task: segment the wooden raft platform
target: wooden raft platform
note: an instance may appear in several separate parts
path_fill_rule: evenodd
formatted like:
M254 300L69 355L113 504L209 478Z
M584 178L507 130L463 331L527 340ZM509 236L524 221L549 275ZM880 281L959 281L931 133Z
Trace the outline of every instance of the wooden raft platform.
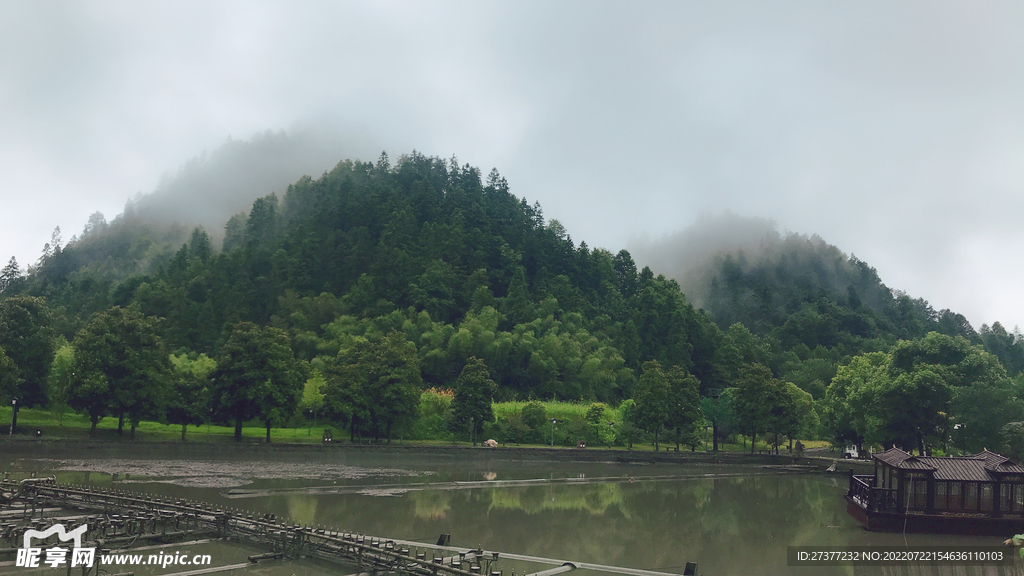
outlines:
M501 575L498 564L500 559L524 561L553 567L527 576L545 576L581 569L634 576L678 576L678 574L448 546L443 538L435 545L296 524L273 516L183 499L162 497L149 494L76 485L59 484L52 477L15 482L6 478L0 482L0 561L12 560L21 546L26 530L46 528L59 519L68 531L87 526L81 540L98 549L153 542L183 542L214 538L240 541L257 547L266 553L248 557L252 561L313 558L354 568L361 572L384 573L414 576L435 576L442 574L456 576ZM684 574L696 574L696 563L689 563ZM50 538L41 545L56 545L55 536ZM85 512L76 516L66 516L69 510ZM220 570L237 569L240 565L231 565Z

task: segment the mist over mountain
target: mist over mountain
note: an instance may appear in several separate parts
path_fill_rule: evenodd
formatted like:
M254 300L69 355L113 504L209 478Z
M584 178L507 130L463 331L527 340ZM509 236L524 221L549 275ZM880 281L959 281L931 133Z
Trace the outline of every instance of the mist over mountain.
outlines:
M977 341L978 335L965 317L949 310L935 311L928 302L884 285L873 267L817 237L779 230L773 219L742 216L729 212L703 215L692 226L658 240L634 238L627 247L637 266L676 280L690 304L707 312L722 331L739 322L758 335L779 338L789 347L800 344L853 351L884 348L892 338L915 338L932 329ZM294 213L296 201L285 201L310 180L307 175L327 174L340 168L351 177L352 163L335 164L339 149L368 147L342 144L333 131L309 129L291 132L265 132L243 141L230 139L214 152L201 154L164 179L153 193L138 196L109 225L95 217L79 239L49 262L47 277L56 280L66 278L75 270L88 268L115 283L134 275L160 275L196 226L202 228L217 248L233 226L236 244L252 217L251 211L262 197L283 201L281 214ZM340 285L333 292L341 296L349 289ZM304 210L319 210L323 207L306 203ZM454 164L447 168L456 175L462 168ZM452 184L435 184L441 191ZM388 300L400 300L396 292Z
M225 223L235 214L248 212L254 200L272 193L282 196L287 186L305 175L316 176L327 172L342 158L358 155L379 154L379 150L371 151L372 144L352 144L363 140L358 138L344 138L335 130L301 128L288 131L268 131L256 134L247 140L228 139L223 145L211 152L204 152L183 164L176 173L166 175L152 193L138 195L131 203L135 216L159 230L174 229L190 230L201 225L218 245L223 240Z
M691 372L703 390L729 388L743 364L757 363L816 399L821 399L838 369L860 354L888 351L901 340L919 340L933 331L984 346L1014 376L1024 371L1024 339L995 323L976 332L964 316L884 285L874 267L817 237L778 231L771 220L726 214L705 217L691 228L657 242L634 242L637 262L627 250L614 252L573 242L566 227L517 194L495 168L485 178L478 168L413 152L390 161L382 152L376 162L343 160L317 178L306 176L249 202L249 210L234 211L247 198L269 188L247 169L284 178L292 145L284 135L269 134L247 144L231 145L186 167L151 197L142 197L109 224L99 216L72 243L54 245L27 277L7 279L3 293L42 296L59 315L58 331L69 339L94 315L115 306L136 306L146 316L161 318L160 335L167 346L182 353L216 354L237 322L248 322L285 329L297 356L314 364L332 359L358 339L373 340L398 330L418 352L423 382L447 387L470 359L484 359L501 397L618 401L629 398L649 361ZM226 230L220 250L194 217L187 228L188 210L173 212L173 206L202 206L213 231ZM211 218L216 211L232 215L225 226ZM272 166L258 165L259 158L273 158Z
M1024 53L1020 31L1024 2L824 3L789 10L760 3L647 3L529 4L499 1L483 3L245 3L101 3L5 2L0 110L0 187L5 193L0 232L0 406L17 396L27 409L41 395L23 386L52 386L58 402L68 385L16 359L24 331L3 316L12 297L53 312L52 331L89 357L77 333L119 309L146 317L168 351L188 358L228 356L233 333L250 334L248 324L285 331L295 356L315 368L364 365L363 342L415 349L424 385L453 388L463 370L483 361L500 397L643 402L665 383L698 379L701 392L789 383L821 402L840 371L866 355L945 346L992 366L995 360L974 354L980 345L1005 368L1006 378L942 380L948 371L890 374L843 400L875 421L877 409L918 405L971 433L987 425L993 448L1002 424L1023 418L1024 380L1024 299L1020 299L1024 163ZM748 406L773 408L773 427L790 420L782 396L755 393ZM908 439L902 432L858 430L885 447ZM927 420L912 424L945 445L946 430ZM75 376L83 387L103 381L103 369ZM109 401L107 409L124 416L130 392ZM929 389L957 399L959 406L933 403ZM339 408L355 423L368 403ZM756 416L744 435L766 433ZM655 435L665 423L645 418ZM347 367L337 381L355 384ZM644 229L653 239L627 240ZM854 440L837 428L833 439Z
M874 268L828 243L817 234L807 235L789 231L780 232L772 219L740 216L728 211L718 215L705 215L688 228L654 242L644 239L631 242L629 248L639 265L646 265L677 280L692 303L716 314L720 324L727 326L737 320L753 328L751 315L737 312L736 308L755 298L763 333L768 327L782 324L788 314L796 311L802 303L812 302L823 296L835 298L855 308L862 302L879 311L903 292L894 292L882 282ZM728 304L723 301L723 290L737 292L730 296Z
M646 265L677 280L690 302L709 313L721 330L739 322L757 335L775 337L787 348L800 345L833 349L885 349L885 340L893 337L912 340L932 330L978 343L993 330L1002 335L1008 334L998 322L982 326L981 336L963 315L948 309L936 311L926 300L886 286L871 265L827 242L819 236L779 231L771 219L743 217L727 212L716 216L705 216L688 228L657 241L638 239L630 243L630 251L639 265Z
M201 228L182 229L180 224L153 224L135 204L108 224L99 217L83 236L48 253L26 278L15 279L4 292L45 297L50 306L61 311L59 331L69 339L94 315L115 306L136 306L145 315L160 318L161 337L170 350L214 354L225 343L225 328L243 321L283 328L302 360L332 359L356 337L373 339L397 329L419 350L425 382L447 387L470 358L483 358L505 395L616 401L628 396L643 363L653 359L665 365L685 367L711 385L715 330L682 296L676 283L637 267L625 251L616 254L574 243L557 219L546 220L539 205L511 193L505 179L495 169L484 179L477 168L412 152L391 163L385 153L374 163L344 160L318 178L303 176L279 193L269 193L252 201L249 211L230 217L220 251ZM233 190L246 192L245 180Z
M743 252L749 255L757 254L765 248L766 244L775 244L783 237L778 231L776 222L768 218L747 217L726 211L719 214L702 214L691 226L658 239L652 239L646 236L632 237L626 247L639 266L649 266L657 272L676 279L681 285L685 294L698 307L705 301L707 290L701 270L715 258L724 254Z

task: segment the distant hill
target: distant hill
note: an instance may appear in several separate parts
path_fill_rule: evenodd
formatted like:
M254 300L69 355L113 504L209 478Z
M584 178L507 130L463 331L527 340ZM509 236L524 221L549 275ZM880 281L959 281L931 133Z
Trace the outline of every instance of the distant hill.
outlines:
M690 301L710 314L721 330L739 322L758 335L776 339L785 350L804 345L810 350L819 346L848 355L888 348L895 340L920 338L931 331L962 336L996 354L1011 373L1019 373L1024 367L1020 338L1006 332L999 322L976 331L964 316L948 309L935 311L927 301L886 286L868 263L846 254L817 235L778 232L775 223L768 219L746 218L728 212L716 217L703 217L687 229L657 241L633 241L629 248L639 264L648 265L678 280Z

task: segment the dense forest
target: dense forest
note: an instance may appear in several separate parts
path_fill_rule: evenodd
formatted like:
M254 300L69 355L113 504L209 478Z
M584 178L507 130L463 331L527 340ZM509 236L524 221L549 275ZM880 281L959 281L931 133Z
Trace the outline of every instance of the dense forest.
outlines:
M343 161L319 178L302 177L278 194L261 196L212 235L200 226L157 223L137 199L110 223L95 213L81 234L64 244L59 229L25 274L13 258L0 273L0 389L6 398L20 397L25 408L62 402L94 419L112 415L133 426L143 419L181 423L261 421L269 430L316 401L349 429L389 437L413 417L422 394L453 389L449 420L469 419L478 430L491 419L489 400L560 399L616 406L631 415L621 437L674 431L677 443L708 423L722 435L738 431L757 438L829 437L837 442L899 443L908 448L948 450L1003 445L1024 411L1018 400L1024 366L1024 340L997 323L975 331L964 317L884 286L873 268L818 238L767 231L754 248L713 252L679 278L702 307L694 308L678 281L636 264L628 251L612 252L575 243L557 219L546 219L539 205L516 196L495 169L485 179L477 168L413 153L392 164L384 153L377 162ZM979 406L999 407L997 420L976 414ZM892 406L922 405L920 418Z

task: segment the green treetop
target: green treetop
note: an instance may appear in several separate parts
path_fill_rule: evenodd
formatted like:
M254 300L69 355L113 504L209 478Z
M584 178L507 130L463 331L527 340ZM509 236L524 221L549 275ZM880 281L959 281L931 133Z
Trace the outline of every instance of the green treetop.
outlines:
M453 416L452 423L453 430L471 430L473 436L482 433L484 422L492 422L494 418L492 406L493 395L497 387L490 377L487 366L483 360L470 356L455 383L455 396L452 403Z
M181 425L181 440L185 440L188 424L198 425L207 421L209 415L209 377L217 367L217 361L204 354L192 354L171 355L170 360L173 367L171 389L166 409L166 418L168 423Z
M55 316L43 298L24 296L0 297L0 346L10 361L6 370L0 374L0 397L9 404L15 399L12 427L16 429L17 412L22 408L31 408L47 404L47 376L56 346L54 326Z
M681 441L684 441L692 447L698 443L697 428L702 425L703 419L701 408L699 391L700 383L697 378L678 366L673 366L666 374L670 394L666 426L674 430L677 452Z
M132 437L139 422L145 418L156 419L165 400L168 377L171 366L157 330L158 319L145 316L136 308L114 308L95 314L87 325L74 338L74 367L68 395L68 404L73 408L90 416L93 435L100 418L106 415L119 415L119 434L126 416L130 421Z
M393 329L374 343L364 338L353 338L348 347L341 350L336 358L327 363L324 376L326 380L324 404L335 414L348 417L353 434L367 424L377 439L383 434L390 441L394 431L410 423L415 415L422 388L419 358L413 345L406 340L404 334Z
M292 415L298 403L306 376L307 365L294 357L287 333L277 328L261 327L245 321L235 325L228 340L221 349L211 385L211 402L215 417L234 420L236 441L240 441L243 422L258 417L266 426L266 438L269 443L271 426Z
M644 431L654 435L655 452L659 449L658 437L661 429L665 427L668 421L671 408L672 393L668 380L659 363L654 359L643 364L643 371L635 386L633 399L636 407L633 419L637 427Z

